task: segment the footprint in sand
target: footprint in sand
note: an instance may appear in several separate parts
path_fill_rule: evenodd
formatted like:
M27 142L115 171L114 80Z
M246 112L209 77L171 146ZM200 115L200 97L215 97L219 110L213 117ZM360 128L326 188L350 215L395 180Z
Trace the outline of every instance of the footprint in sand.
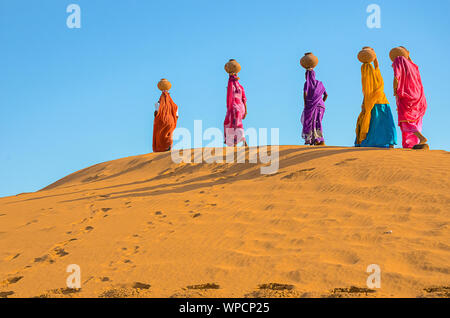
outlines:
M5 292L0 292L0 298L8 298L8 296L10 296L14 294L14 292L12 291L7 291Z
M294 285L275 283L270 283L266 284L262 284L258 286L259 289L264 290L292 290L296 287L292 286Z
M358 160L357 158L349 158L335 164L337 166L344 165L350 162Z
M289 284L273 283L265 283L267 284L262 284L258 286L257 290L254 291L248 294L244 295L245 298L297 298L301 297L301 294L295 290L295 286Z
M53 250L57 253L55 254L61 257L68 255L70 253L66 252L63 248L57 248Z
M35 258L34 261L36 263L40 263L48 261L49 263L53 263L56 261L54 256L63 257L69 254L64 248L65 247L71 242L76 241L77 241L77 238L73 238L57 244L52 248L51 252L41 257Z
M44 262L49 259L49 255L44 255L44 256L36 258L34 260L35 263L39 263Z
M152 286L149 284L142 283L138 282L135 282L133 286L133 288L138 289L148 289Z
M315 170L317 168L311 168L307 169L302 169L295 172L294 172L282 177L281 180L290 180L294 178L294 179L300 176L307 176L307 173Z
M423 290L427 293L427 297L438 298L450 298L450 286L441 286L437 287L426 288Z
M99 298L130 298L128 297L134 298L143 297L147 298L151 295L149 289L132 288L122 287L124 286L116 288L109 289L105 291L99 295Z
M360 297L364 294L366 296L368 296L368 294L372 294L376 293L376 290L365 288L361 288L353 286L352 286L348 288L337 288L333 289L329 295L325 295L325 297L334 298L345 298L349 297L352 298L356 297Z
M171 295L169 298L210 298L216 296L217 298L217 289L192 289L182 288L181 290Z
M214 283L207 283L205 284L191 285L186 287L187 289L194 290L207 290L216 289L220 289L220 287L218 284Z
M166 218L167 216L168 215L164 215L162 211L156 211L155 214L156 215L160 217L161 218Z
M22 276L18 276L10 278L9 278L6 280L8 284L14 284L21 280L24 277Z
M52 298L56 295L60 295L71 296L75 294L80 293L82 289L60 288L59 289L55 289L47 291L43 294L37 297L38 298Z
M5 258L4 260L7 261L11 261L17 258L21 255L21 253L17 253L17 254L12 255Z

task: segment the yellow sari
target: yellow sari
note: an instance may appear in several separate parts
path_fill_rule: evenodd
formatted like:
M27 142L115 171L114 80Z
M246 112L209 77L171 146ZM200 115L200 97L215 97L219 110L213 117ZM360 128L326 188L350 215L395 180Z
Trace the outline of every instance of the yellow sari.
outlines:
M361 144L362 141L365 140L370 128L371 116L371 111L376 104L389 104L389 103L384 92L384 82L379 68L374 68L370 63L364 63L361 68L362 80L362 87L364 99L362 110L358 118L356 128L357 144Z

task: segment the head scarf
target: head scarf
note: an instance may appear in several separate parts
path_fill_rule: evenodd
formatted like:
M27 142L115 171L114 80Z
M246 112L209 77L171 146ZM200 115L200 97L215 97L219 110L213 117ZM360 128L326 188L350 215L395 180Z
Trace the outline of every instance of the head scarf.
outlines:
M240 85L238 81L240 79L236 76L238 75L230 75L229 78L227 89L227 109L231 109L233 105L234 97L234 96L233 92L239 90L237 89L241 86Z
M427 102L424 93L424 91L418 66L411 61L402 56L398 56L393 63L394 75L398 82L397 95L397 104L398 108L399 122L405 121L410 122L416 122L424 116L427 108Z
M304 86L304 92L306 93L306 97L305 108L311 108L317 106L324 106L323 95L326 91L324 86L322 82L315 79L316 75L314 70L307 70L305 75L306 79Z

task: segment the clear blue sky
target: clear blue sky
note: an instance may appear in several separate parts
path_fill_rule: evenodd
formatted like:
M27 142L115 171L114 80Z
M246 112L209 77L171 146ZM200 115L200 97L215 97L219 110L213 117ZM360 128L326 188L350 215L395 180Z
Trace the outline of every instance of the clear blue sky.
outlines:
M385 90L394 113L396 109L391 87L393 73L388 53L393 46L403 45L409 48L414 61L419 65L429 106L424 122L424 133L429 139L431 148L449 150L449 104L450 45L448 39L450 28L450 0L417 1L413 0L329 1L278 0L172 0L168 1L140 0L44 0L40 1L0 0L0 196L35 191L75 171L97 163L128 156L151 152L153 105L160 95L155 83L164 76L173 83L172 96L180 109L179 126L192 129L194 119L202 119L204 127L222 127L225 113L225 98L227 78L222 66L230 58L236 58L242 65L241 81L247 92L249 114L244 127L280 128L280 144L302 144L300 131L301 93L304 81L304 72L299 65L299 59L305 52L312 51L320 58L316 76L325 83L329 95L324 121L326 142L330 145L352 146L355 137L354 130L362 99L360 69L356 54L364 45L372 46L377 52L386 86ZM66 25L66 8L71 2L80 5L82 29L69 29ZM381 5L382 29L368 29L366 7L372 3Z

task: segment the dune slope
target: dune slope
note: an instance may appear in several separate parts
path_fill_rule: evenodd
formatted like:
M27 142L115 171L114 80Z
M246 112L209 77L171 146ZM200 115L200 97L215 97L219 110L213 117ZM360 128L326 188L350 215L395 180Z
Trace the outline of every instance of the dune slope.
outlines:
M293 146L281 146L279 154L279 171L271 175L261 175L259 163L174 164L169 153L143 155L102 163L72 174L40 191L0 199L0 297L449 297L450 287L450 157L448 152L326 147L317 148ZM67 267L72 263L81 267L82 290L66 289ZM381 267L381 289L367 290L367 268L372 263Z

